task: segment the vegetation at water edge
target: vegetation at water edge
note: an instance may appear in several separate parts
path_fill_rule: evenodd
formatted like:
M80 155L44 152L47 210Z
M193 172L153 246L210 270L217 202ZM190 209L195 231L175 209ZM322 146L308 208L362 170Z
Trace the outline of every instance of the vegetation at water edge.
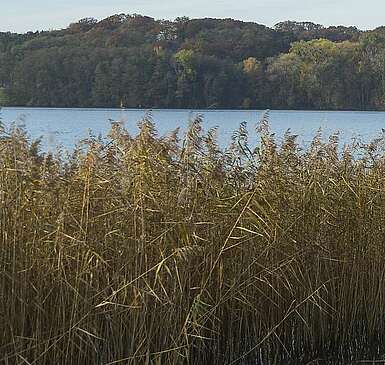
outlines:
M39 141L30 142L22 129L15 127L0 133L0 363L5 364L192 364L307 364L315 361L379 359L384 354L385 284L385 245L385 183L384 135L367 145L339 146L337 134L324 141L319 133L307 149L299 149L295 137L288 132L282 141L277 141L264 120L257 129L260 143L251 149L244 123L234 134L231 145L225 149L218 148L215 128L203 134L201 120L193 120L183 136L175 132L160 138L150 118L140 122L140 134L131 137L120 125L114 125L107 142L91 137L69 156L39 152Z

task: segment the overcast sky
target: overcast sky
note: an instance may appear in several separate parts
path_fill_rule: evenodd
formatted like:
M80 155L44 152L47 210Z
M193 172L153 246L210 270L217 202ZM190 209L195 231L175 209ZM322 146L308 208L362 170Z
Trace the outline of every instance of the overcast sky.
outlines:
M385 0L240 0L128 0L0 0L0 31L11 31L24 32L30 30L60 29L84 17L94 17L100 19L116 13L137 13L163 19L174 19L179 16L198 17L226 17L257 22L270 26L280 21L287 20L312 21L326 25L354 25L362 29L370 29L385 24Z

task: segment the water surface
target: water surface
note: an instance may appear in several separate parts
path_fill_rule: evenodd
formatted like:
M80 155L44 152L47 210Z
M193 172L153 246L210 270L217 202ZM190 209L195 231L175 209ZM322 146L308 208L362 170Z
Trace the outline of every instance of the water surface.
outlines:
M44 149L51 149L60 144L66 149L72 149L78 140L88 137L91 130L94 135L106 136L111 126L111 121L119 121L123 122L128 131L134 135L137 131L137 123L150 111L138 109L123 110L119 109L95 109L85 108L81 109L47 108L2 108L0 116L3 123L8 126L12 123L24 124L31 138L42 137ZM269 121L271 129L280 139L288 128L299 137L299 143L304 146L310 141L318 129L322 128L326 136L339 130L342 143L348 143L352 138L359 137L364 141L369 141L380 134L385 125L385 112L289 111L269 111ZM185 129L190 119L202 114L205 129L219 126L219 142L224 145L229 142L233 131L238 128L240 123L246 121L251 132L251 139L256 139L253 130L261 118L265 111L223 110L151 110L150 112L160 135L166 134L178 127Z

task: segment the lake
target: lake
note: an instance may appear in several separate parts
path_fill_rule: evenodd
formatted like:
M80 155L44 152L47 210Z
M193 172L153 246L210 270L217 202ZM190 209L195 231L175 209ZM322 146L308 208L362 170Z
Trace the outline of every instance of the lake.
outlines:
M1 108L0 118L5 125L9 126L14 122L18 124L24 124L31 138L43 137L43 150L52 149L59 144L66 149L72 149L77 141L88 136L90 129L93 134L106 136L111 126L110 120L122 122L131 134L135 134L137 130L136 123L146 115L147 110L96 109L32 108ZM299 145L306 145L312 138L318 129L322 128L326 136L339 130L342 143L349 142L352 138L359 137L364 141L369 141L380 134L385 125L385 112L290 111L269 111L269 121L272 131L280 138L289 127L293 133L299 135ZM205 130L217 126L219 127L219 141L223 146L229 141L234 130L238 128L241 122L246 121L251 132L260 120L265 111L225 110L152 110L151 114L160 135L166 134L178 127L185 129L190 119L197 115L203 115ZM252 137L256 138L253 132Z

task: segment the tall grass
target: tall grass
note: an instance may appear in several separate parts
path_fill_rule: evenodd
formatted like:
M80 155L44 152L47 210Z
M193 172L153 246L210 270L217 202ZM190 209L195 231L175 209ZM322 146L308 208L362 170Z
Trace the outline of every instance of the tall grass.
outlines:
M109 143L90 138L70 156L39 153L39 142L30 142L22 129L1 130L0 148L0 364L230 364L313 364L336 359L348 361L380 358L385 351L385 166L383 137L363 147L357 144L342 149L334 135L325 143L318 134L306 150L298 149L295 136L287 133L281 142L276 141L263 120L257 131L260 141L256 149L249 147L245 124L235 133L230 146L223 151L217 144L215 129L203 134L200 119L194 120L180 141L177 132L159 138L150 119L141 122L139 135L132 137L117 124L111 129Z

